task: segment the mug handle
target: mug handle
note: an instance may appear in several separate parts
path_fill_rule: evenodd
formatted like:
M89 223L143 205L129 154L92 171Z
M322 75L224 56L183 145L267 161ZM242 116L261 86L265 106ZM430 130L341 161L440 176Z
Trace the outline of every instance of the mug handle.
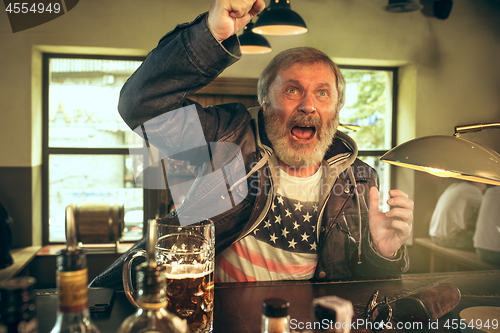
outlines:
M123 266L122 273L122 280L125 293L129 301L137 308L139 307L136 301L137 292L133 290L132 279L132 263L136 258L141 256L147 259L147 251L142 249L138 250L135 250L129 253L126 258Z

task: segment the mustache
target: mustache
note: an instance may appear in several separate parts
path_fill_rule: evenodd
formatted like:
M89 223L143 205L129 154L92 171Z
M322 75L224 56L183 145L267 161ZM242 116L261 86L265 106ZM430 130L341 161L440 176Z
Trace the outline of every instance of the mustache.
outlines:
M290 130L294 127L299 125L302 126L306 125L309 126L314 126L316 130L317 133L320 133L324 125L321 119L318 117L307 115L299 114L295 114L297 115L292 115L288 120L286 124L287 129Z

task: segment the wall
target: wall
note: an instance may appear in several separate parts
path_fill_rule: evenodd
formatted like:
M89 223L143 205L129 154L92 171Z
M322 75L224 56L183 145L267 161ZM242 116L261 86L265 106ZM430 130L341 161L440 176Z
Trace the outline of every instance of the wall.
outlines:
M354 63L396 65L401 66L400 93L399 142L421 136L452 133L454 126L471 123L500 121L499 67L500 2L495 0L455 0L451 16L446 20L440 20L417 12L398 14L383 11L388 0L294 0L291 7L305 19L310 31L304 35L285 37L268 37L274 51L268 55L247 56L224 72L223 76L256 78L265 65L277 52L290 47L307 45L319 48L341 63L347 64ZM172 0L88 0L82 1L72 10L58 19L28 30L12 34L5 11L0 12L0 110L0 193L16 220L14 246L23 246L40 242L41 181L40 55L43 50L62 51L57 47L68 46L63 51L72 52L88 51L104 53L135 54L146 54L164 34L179 23L191 20L200 12L207 10L210 4L209 0L176 1ZM437 198L446 185L446 181L422 174L398 170L396 177L399 186L408 192L415 203L415 236L424 236L427 232L427 223ZM467 136L500 151L497 131Z

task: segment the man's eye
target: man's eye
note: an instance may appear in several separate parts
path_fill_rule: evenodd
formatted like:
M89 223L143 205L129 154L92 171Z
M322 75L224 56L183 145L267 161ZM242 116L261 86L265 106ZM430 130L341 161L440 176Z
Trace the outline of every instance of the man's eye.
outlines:
M328 96L328 92L324 91L321 91L317 94L322 97L327 97Z
M289 88L285 90L287 91L286 92L291 94L295 94L299 91L295 88Z

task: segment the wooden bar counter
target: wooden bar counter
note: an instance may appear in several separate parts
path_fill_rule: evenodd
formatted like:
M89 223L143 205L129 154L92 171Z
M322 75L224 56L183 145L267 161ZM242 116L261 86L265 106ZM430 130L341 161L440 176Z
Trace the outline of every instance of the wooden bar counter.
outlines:
M448 273L416 274L403 275L403 278L395 279L316 283L305 281L291 281L244 283L217 284L215 288L214 333L260 333L262 301L269 297L280 297L290 301L290 316L296 332L302 332L307 322L311 322L311 303L314 298L327 295L334 295L352 301L355 312L355 319L360 317L369 298L375 290L379 290L379 299L387 295L396 317L401 314L395 306L395 301L399 298L440 283L451 283L461 291L462 298L458 306L452 311L439 319L436 327L429 327L429 322L424 322L420 325L405 322L407 329L398 329L396 320L392 332L460 332L445 327L446 323L459 318L459 312L465 308L479 306L500 306L500 269L489 271L479 271ZM126 298L123 292L116 292L113 307L109 313L93 314L94 321L102 332L115 332L123 320L135 311ZM57 296L37 296L37 311L40 324L39 333L49 332L54 323L56 314ZM355 327L350 331L359 332L372 332L361 327Z

